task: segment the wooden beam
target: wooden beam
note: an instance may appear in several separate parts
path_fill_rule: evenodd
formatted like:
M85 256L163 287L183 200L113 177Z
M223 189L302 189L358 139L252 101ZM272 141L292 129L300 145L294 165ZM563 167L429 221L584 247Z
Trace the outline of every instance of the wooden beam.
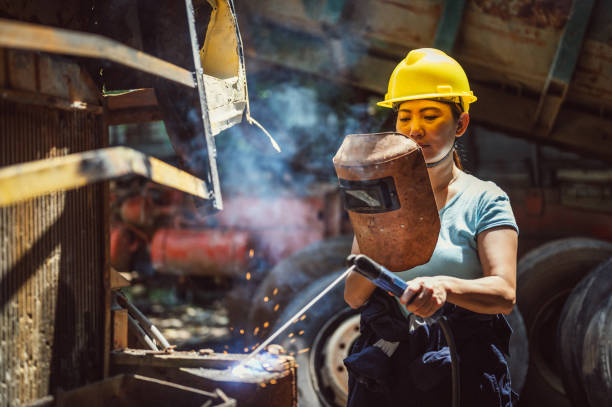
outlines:
M192 88L196 87L193 74L185 69L100 35L80 32L5 19L0 19L0 47L29 50L76 56L104 59L145 72L162 77Z
M112 311L113 325L113 350L117 350L124 349L128 348L128 311L125 309L116 309Z
M147 178L159 184L180 190L203 199L210 199L211 194L207 188L206 182L186 172L172 166L160 160L126 147L112 147L87 152L72 154L60 157L29 162L5 167L0 169L0 206L5 206L41 195L56 191L73 189L100 181L113 179L128 175L139 175Z

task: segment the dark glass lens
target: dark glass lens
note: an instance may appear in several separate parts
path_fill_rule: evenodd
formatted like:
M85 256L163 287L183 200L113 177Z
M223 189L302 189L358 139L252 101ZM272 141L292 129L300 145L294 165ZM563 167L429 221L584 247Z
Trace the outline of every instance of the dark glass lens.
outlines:
M381 179L358 181L351 181L343 179L339 179L341 193L345 209L351 211L362 213L377 213L390 211L399 209L400 205L397 195L397 191L392 177L379 178Z

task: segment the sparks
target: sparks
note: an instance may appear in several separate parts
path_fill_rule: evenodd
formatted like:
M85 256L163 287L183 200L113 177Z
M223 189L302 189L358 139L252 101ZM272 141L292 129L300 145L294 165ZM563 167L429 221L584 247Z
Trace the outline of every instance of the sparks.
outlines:
M278 292L278 288L274 288L272 295L276 295Z
M264 302L268 302L269 301L269 297L267 296L264 297Z
M254 251L255 250L251 249L249 251L249 258L252 258L254 255Z
M253 334L255 337L258 333L260 329L258 326L254 328Z
M239 331L241 335L243 335L245 331L243 330L245 329L240 329L240 331Z
M271 379L270 382L271 385L273 385L277 383L278 382L274 379Z
M264 322L263 327L266 328L269 326L269 322Z
M290 338L294 336L294 333L292 332L288 334L289 339Z
M305 314L301 316L300 319L301 320L307 319L306 318L306 314Z
M303 335L304 334L304 330L300 330L298 333L298 335Z
M251 273L249 272L247 272L245 276L246 278L246 280L250 280L251 278Z
M248 347L245 347L244 350L245 353L248 353L249 349Z
M273 309L275 312L278 311L279 307L280 307L279 304L276 304Z
M309 346L308 348L305 348L298 351L298 354L304 353L309 351L310 350Z

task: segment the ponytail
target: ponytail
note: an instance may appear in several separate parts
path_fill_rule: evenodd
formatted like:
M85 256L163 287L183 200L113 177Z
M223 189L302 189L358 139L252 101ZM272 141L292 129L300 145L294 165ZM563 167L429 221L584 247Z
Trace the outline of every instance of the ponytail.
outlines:
M453 160L456 166L461 170L463 170L463 167L458 153L456 149L453 152Z

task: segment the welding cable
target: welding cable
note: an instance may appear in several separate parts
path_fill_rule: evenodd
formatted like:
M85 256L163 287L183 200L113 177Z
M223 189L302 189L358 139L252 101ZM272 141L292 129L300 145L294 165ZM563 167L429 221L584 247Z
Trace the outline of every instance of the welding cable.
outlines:
M452 407L459 407L460 401L460 377L459 364L456 347L453 335L446 316L443 316L438 320L448 346L451 359L452 392Z

